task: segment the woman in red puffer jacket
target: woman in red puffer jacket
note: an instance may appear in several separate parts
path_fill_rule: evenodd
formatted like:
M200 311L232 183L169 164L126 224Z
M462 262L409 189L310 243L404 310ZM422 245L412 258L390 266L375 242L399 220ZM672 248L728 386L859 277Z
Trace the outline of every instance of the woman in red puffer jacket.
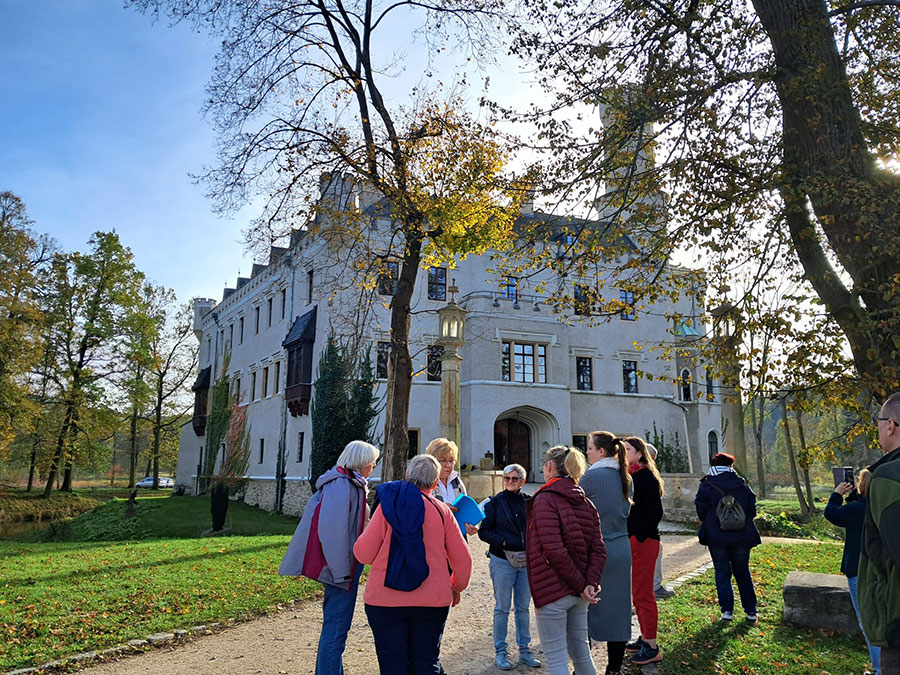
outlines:
M586 470L586 461L580 450L557 445L544 454L544 485L535 495L529 504L529 523L526 535L527 568L530 589L536 608L538 630L550 675L567 675L569 656L578 675L595 675L596 671L591 657L588 639L587 616L588 605L596 603L606 556L597 511L577 483Z

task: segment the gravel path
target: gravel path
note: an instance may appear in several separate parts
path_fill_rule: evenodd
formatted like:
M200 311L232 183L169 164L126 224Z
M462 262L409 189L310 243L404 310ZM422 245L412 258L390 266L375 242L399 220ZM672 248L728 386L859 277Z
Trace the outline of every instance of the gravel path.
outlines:
M80 671L92 675L132 675L152 673L156 675L257 674L280 674L303 675L313 673L321 616L320 602L306 602L297 608L236 625L216 634L198 637L173 647L155 649L143 654L120 658ZM472 580L459 606L451 610L442 644L442 662L449 675L496 675L501 672L493 664L492 622L493 602L485 544L476 538L469 538L475 563ZM361 590L344 658L346 675L372 675L378 672L371 632L366 622ZM673 579L710 561L706 549L697 543L696 536L663 535L664 578ZM605 648L597 646L593 652L598 666L605 666ZM536 654L541 658L537 631L532 610L532 635ZM518 672L545 673L545 668L533 669L522 666ZM511 642L514 646L513 622L510 618ZM510 657L515 662L515 647Z

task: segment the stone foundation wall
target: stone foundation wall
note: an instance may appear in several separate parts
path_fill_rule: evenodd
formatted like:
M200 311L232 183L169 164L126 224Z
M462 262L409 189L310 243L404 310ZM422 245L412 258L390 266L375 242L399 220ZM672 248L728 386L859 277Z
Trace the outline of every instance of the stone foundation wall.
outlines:
M275 511L275 486L276 484L274 480L250 480L248 483L243 496L243 500L246 504L264 509L268 511Z
M694 505L694 498L699 488L699 484L704 474L663 473L661 475L665 484L665 495L663 499L664 519L693 523L698 522Z
M282 512L287 515L301 516L305 507L312 495L312 491L308 480L290 480L286 482L282 506ZM276 507L276 482L272 480L250 480L242 496L242 500L248 505L255 506L270 511L274 511Z
M465 485L468 495L479 503L485 499L498 493L503 489L502 471L498 470L482 471L484 470L461 471L461 477Z

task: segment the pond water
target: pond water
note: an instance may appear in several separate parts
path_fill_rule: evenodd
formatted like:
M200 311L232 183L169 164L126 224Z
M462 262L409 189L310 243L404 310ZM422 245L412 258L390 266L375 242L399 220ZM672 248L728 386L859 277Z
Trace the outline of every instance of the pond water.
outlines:
M0 522L0 540L11 538L28 531L34 530L47 525L47 522L37 521L13 521L11 522Z

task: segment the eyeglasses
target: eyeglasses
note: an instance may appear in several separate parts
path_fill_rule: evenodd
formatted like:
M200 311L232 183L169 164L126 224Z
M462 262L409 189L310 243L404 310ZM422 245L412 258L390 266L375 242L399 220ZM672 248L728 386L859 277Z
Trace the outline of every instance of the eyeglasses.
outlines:
M516 476L503 476L503 480L507 482L516 482L520 480L521 480L521 478Z
M893 421L895 425L896 425L900 426L896 421L889 417L885 417L873 416L872 419L872 423L877 426L878 422L881 421Z

